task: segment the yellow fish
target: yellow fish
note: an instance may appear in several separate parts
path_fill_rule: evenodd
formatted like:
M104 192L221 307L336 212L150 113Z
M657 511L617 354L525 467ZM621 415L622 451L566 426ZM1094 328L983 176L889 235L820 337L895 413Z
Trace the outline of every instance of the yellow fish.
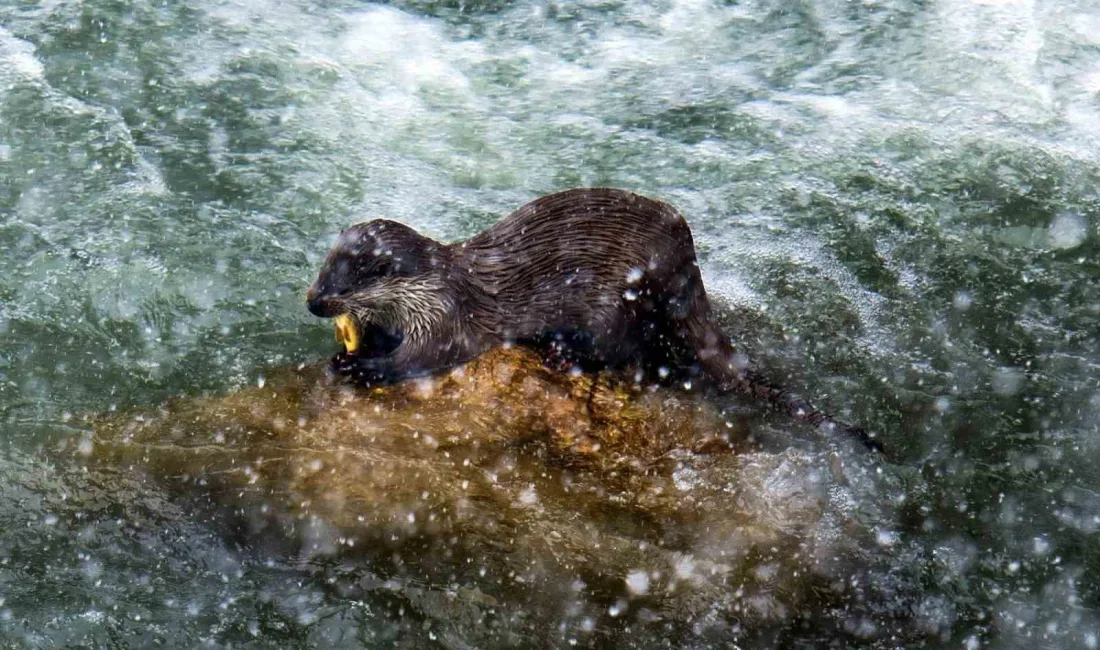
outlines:
M359 346L359 335L355 323L350 315L345 313L334 318L335 332L337 342L341 343L345 346L347 353L355 353Z

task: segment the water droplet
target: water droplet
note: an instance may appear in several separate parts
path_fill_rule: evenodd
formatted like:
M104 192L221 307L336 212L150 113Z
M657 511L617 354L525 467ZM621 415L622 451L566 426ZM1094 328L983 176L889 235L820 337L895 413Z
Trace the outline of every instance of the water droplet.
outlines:
M532 506L538 503L538 497L535 489L532 484L519 493L519 502L526 506Z
M1019 371L1013 368L999 368L994 373L991 383L992 390L998 394L1003 395L1012 395L1018 392L1023 382L1024 378L1023 374Z
M638 569L628 573L625 580L627 588L633 596L640 596L648 593L650 582L649 576L646 571Z
M695 568L695 562L693 557L689 555L680 557L676 562L674 566L674 569L677 579L684 580L688 579L694 574Z
M957 291L953 299L953 304L954 308L960 311L966 311L973 304L973 299L970 293L965 291Z
M1078 213L1063 212L1055 216L1047 231L1047 242L1054 249L1071 249L1081 245L1087 237L1088 225Z

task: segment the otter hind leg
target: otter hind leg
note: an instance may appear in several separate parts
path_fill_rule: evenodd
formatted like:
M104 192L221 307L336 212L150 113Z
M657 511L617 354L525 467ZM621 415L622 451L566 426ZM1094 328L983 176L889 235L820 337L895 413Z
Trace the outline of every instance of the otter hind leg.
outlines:
M664 384L681 382L695 378L700 372L694 355L677 323L673 322L662 312L653 312L644 315L636 325L635 330L637 334L636 340L640 341L635 360L648 381Z
M657 308L649 317L658 324L656 337L649 349L663 353L688 376L706 375L721 389L726 389L736 378L736 371L733 366L733 346L714 320L699 270L689 243L689 249L681 263L667 267L658 282L650 282L650 286L663 288L656 300Z
M691 270L694 274L693 280L684 285L689 291L683 304L673 302L676 308L668 313L670 321L676 323L678 332L692 352L699 366L717 385L721 392L740 392L768 402L772 408L784 412L795 419L829 431L839 431L856 439L872 451L883 452L883 446L864 429L843 423L827 413L816 409L812 404L767 381L751 370L743 360L739 360L728 337L722 332L714 318L697 269L693 265Z
M546 366L561 373L577 369L587 373L597 371L605 367L598 353L596 339L589 331L578 329L559 329L542 332L531 338L519 342L536 350L541 356Z

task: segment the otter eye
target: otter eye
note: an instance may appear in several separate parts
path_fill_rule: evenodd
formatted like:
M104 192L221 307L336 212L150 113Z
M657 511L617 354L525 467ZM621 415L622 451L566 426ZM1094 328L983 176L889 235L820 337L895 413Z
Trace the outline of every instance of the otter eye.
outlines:
M393 270L393 265L389 259L367 256L358 259L356 272L359 277L365 280L380 277L391 275Z

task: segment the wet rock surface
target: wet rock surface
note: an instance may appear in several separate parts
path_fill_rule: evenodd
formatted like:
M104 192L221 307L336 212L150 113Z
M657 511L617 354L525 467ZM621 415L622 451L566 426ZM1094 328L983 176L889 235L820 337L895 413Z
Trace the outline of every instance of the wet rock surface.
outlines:
M68 471L64 501L75 514L103 500L139 531L196 521L255 562L281 565L324 590L330 611L347 615L349 602L387 603L420 624L413 635L460 648L472 643L628 642L642 647L680 640L756 638L779 635L794 622L839 625L828 609L873 587L836 581L839 564L850 565L854 576L877 560L858 545L876 546L860 515L884 516L874 502L862 503L873 467L847 466L836 454L765 448L751 440L749 420L724 416L714 401L700 394L636 385L623 377L561 374L548 369L529 351L502 348L443 376L370 389L333 383L317 364L271 372L263 385L224 395L175 400L157 410L83 417L85 432L62 438L50 455L83 469ZM634 636L646 629L661 632L651 640ZM27 493L56 493L39 485Z

